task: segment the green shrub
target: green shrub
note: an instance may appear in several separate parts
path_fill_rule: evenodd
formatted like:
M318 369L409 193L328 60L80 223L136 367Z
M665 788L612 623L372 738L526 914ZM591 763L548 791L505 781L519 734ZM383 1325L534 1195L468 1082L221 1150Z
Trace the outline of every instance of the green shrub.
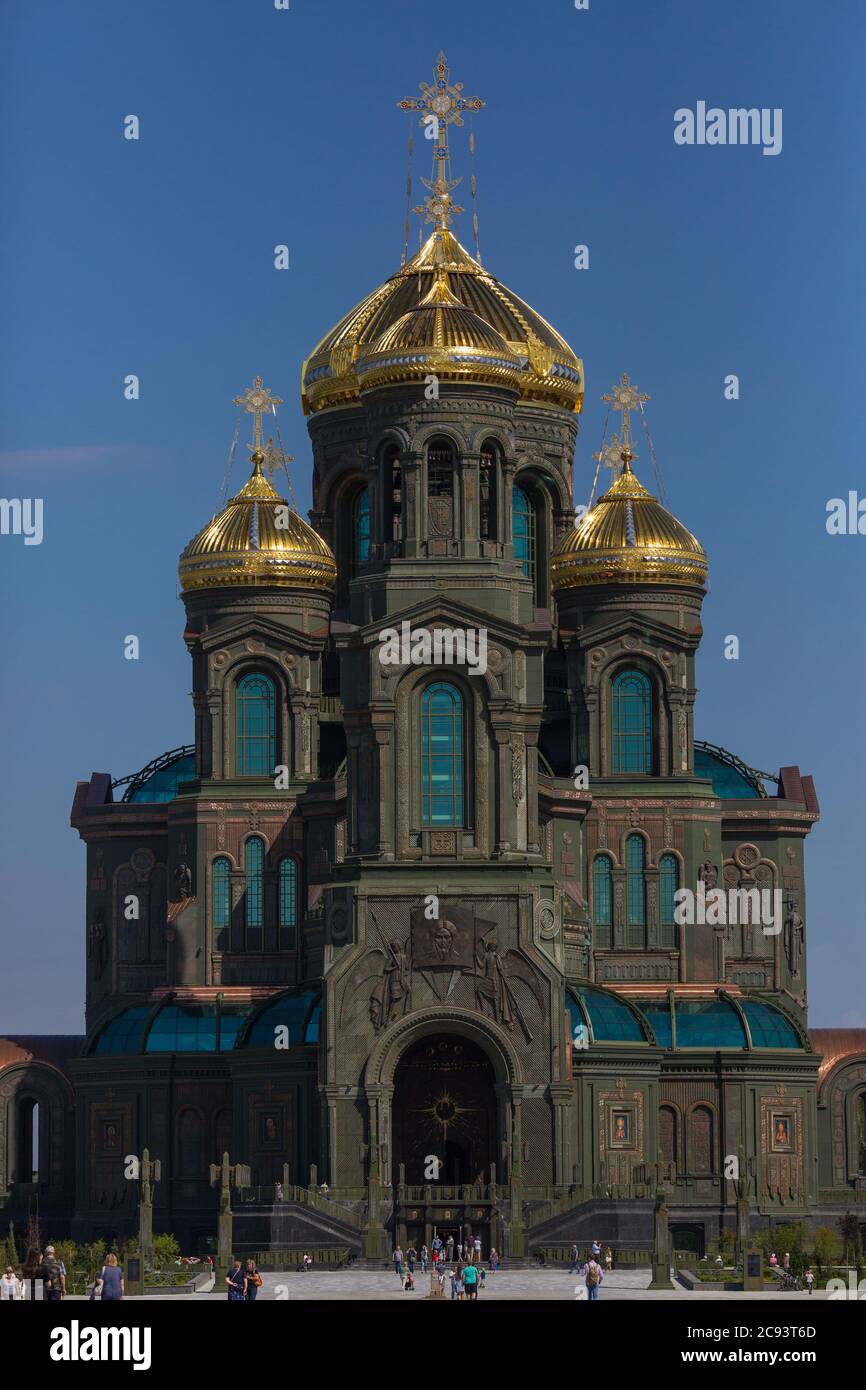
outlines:
M181 1253L179 1244L173 1235L168 1234L154 1235L153 1246L153 1261L155 1269L162 1269L175 1264Z

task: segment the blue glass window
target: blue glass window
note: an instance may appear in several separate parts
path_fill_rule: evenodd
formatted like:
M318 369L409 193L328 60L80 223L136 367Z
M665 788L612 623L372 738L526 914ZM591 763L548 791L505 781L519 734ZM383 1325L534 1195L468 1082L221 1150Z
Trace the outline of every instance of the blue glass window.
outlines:
M353 535L352 540L353 574L357 574L360 566L368 561L370 556L371 528L370 499L369 490L366 486L356 495L353 512Z
M220 1025L219 1029L220 1051L225 1052L230 1050L234 1047L239 1034L251 1012L250 1006L225 1005L221 1008L219 1021Z
M675 855L665 854L659 860L661 945L671 947L676 945L675 896L679 886L679 866Z
M166 1052L216 1052L216 1009L211 1005L166 1005L156 1016L149 1031L145 1051L149 1053Z
M293 858L286 857L281 860L279 868L279 950L296 950L297 906L297 865Z
M264 843L259 837L251 837L245 844L245 901L246 949L256 951L262 949L264 910L263 877L264 863Z
M611 861L607 855L598 855L593 862L593 916L596 929L596 944L602 949L610 946L610 931L612 920L612 894Z
M762 1001L750 999L739 999L739 1003L747 1020L754 1048L801 1048L801 1043L791 1022L778 1011Z
M152 773L130 796L131 802L160 803L171 801L177 795L179 783L195 779L195 753L189 753L177 757L170 763Z
M627 893L627 918L629 930L628 935L630 947L644 945L646 914L645 845L641 835L633 835L628 837L626 845Z
M129 1007L114 1018L103 1028L91 1050L91 1055L122 1054L137 1053L141 1051L147 1020L152 1010L153 1004Z
M229 933L231 914L231 864L228 858L220 857L213 861L212 870L212 927L216 950L229 950Z
M589 987L579 987L574 992L582 1002L590 1018L595 1042L615 1041L642 1042L646 1041L638 1020L626 1004L616 996L607 994L600 990Z
M464 762L463 703L461 693L449 683L437 682L424 691L421 701L421 757L422 825L426 827L462 827L464 823Z
M649 679L639 670L625 670L617 675L612 684L612 723L613 773L651 773L653 764L653 722L652 693Z
M318 1030L321 1006L321 996L319 990L308 990L300 993L282 996L263 1010L251 1027L245 1045L251 1047L267 1047L273 1050L277 1027L288 1028L288 1045L293 1046L306 1042L318 1041Z
M654 1000L652 1001L636 1001L637 1005L645 1016L653 1030L659 1046L666 1049L672 1049L672 1022L669 1004L667 1000Z
M717 999L702 1001L676 1001L676 1021L677 1049L686 1049L691 1047L732 1048L744 1049L746 1041L742 1024L734 1008L724 1000Z
M535 586L536 568L536 525L535 512L529 496L523 488L514 484L512 491L512 531L515 557L521 566L523 575L532 580Z
M238 775L272 776L276 762L275 724L276 694L273 681L262 673L248 673L238 682L236 693L236 770Z

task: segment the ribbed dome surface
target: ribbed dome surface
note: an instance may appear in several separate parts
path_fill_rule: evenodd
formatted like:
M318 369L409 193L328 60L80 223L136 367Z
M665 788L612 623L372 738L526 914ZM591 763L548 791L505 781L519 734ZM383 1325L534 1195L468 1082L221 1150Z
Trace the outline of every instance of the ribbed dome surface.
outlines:
M333 590L336 578L336 566L332 552L326 543L273 488L262 472L262 454L253 453L253 474L242 490L228 503L227 507L192 539L180 556L179 575L182 590L245 585L261 585L323 590Z
M517 388L522 365L505 340L491 325L468 308L451 290L446 272L439 270L428 294L390 326L356 364L355 373L362 390L415 377L423 378L430 372L453 377L470 376L475 380L488 380Z
M677 583L703 588L707 577L707 557L698 540L642 486L626 461L621 473L610 488L556 547L551 560L551 587L559 590L591 584L634 583L660 584Z
M307 413L358 400L360 385L356 365L367 360L385 339L388 331L427 298L443 271L455 299L504 340L519 364L518 386L524 399L548 402L579 413L583 400L583 366L570 347L538 313L481 267L446 228L433 232L417 255L352 310L319 342L302 370L302 402Z

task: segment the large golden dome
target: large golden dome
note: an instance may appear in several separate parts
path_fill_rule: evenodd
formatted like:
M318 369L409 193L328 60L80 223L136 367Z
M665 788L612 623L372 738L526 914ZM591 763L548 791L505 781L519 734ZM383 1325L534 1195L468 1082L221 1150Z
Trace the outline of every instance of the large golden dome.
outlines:
M432 373L508 385L517 390L522 369L520 361L502 336L490 324L467 307L451 290L446 271L439 269L429 292L366 348L355 364L354 373L362 390L391 383L420 378Z
M438 376L514 382L524 400L553 404L578 413L582 408L584 389L583 365L568 345L544 319L479 264L446 227L437 227L417 255L341 320L316 347L302 368L302 402L306 414L359 400L360 390L404 377L382 373L382 357L391 345L396 356L409 352L416 336L429 337L432 314L419 317L417 311L431 308L430 294L444 279L451 298L440 307L452 309L441 322L448 321L448 360L439 359L435 371ZM429 341L417 344L415 350L433 347ZM484 357L501 358L504 364L483 361ZM505 375L491 376L491 369Z
M558 544L551 558L551 584L554 591L590 585L619 584L683 584L701 588L705 586L708 570L706 554L697 539L648 492L630 469L629 455L626 451L621 472L610 488Z
M253 469L250 479L228 505L190 541L180 557L179 574L182 591L218 587L258 585L333 591L336 578L336 564L329 546L272 487L262 472L263 453L257 448L252 455Z

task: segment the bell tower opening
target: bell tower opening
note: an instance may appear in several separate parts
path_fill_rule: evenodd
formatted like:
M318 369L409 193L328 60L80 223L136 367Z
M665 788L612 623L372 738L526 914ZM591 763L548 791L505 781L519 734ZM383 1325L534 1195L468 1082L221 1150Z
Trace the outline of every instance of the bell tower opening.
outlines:
M496 1136L497 1114L494 1068L481 1047L462 1037L443 1034L427 1037L409 1047L397 1067L393 1105L394 1181L399 1181L399 1166L405 1165L405 1181L411 1185L435 1184L433 1160L438 1160L438 1182L446 1186L461 1186L490 1180L490 1165L496 1161Z

